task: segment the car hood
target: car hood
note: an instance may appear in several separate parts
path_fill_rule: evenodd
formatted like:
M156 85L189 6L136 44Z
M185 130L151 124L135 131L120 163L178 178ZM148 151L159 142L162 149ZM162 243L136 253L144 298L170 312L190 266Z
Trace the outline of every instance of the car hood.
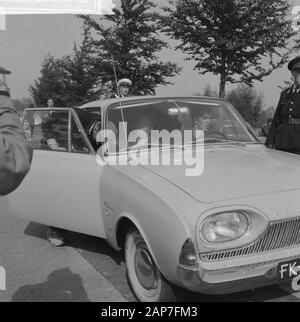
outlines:
M170 166L142 166L146 169L172 183L198 201L208 203L229 200L258 195L269 194L282 191L300 189L300 156L268 149L262 145L256 145L238 146L232 146L205 148L204 161L204 171L201 176L191 177L186 176L186 167L172 165Z

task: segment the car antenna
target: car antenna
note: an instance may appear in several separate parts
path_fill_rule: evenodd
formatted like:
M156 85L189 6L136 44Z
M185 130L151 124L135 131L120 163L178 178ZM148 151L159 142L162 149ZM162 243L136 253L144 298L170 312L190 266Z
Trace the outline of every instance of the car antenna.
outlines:
M115 65L113 56L111 57L114 74L115 82L116 82L116 86L117 90L118 98L120 98L120 91L118 85L118 79Z
M120 94L120 91L118 85L118 78L115 65L113 54L111 57L112 63L114 74L115 80L117 91L118 96L119 100L121 115L123 126L125 137L127 142L127 131L125 125L125 120L122 105Z

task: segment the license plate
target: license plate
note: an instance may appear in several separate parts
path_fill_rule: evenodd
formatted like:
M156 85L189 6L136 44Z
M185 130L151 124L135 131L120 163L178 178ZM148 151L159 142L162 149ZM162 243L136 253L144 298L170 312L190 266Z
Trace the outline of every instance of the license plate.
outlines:
M288 281L292 280L297 276L300 274L300 259L295 259L297 260L293 260L285 262L279 264L277 270L277 274L279 281Z

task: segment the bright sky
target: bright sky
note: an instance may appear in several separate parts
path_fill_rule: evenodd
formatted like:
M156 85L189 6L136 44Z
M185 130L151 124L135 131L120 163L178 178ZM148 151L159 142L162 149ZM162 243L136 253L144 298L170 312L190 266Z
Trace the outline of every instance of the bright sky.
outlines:
M0 30L0 66L3 66L12 71L12 75L7 78L14 98L29 97L28 88L40 74L41 63L48 52L57 57L72 53L73 42L81 43L81 20L72 15L9 15L6 19L6 31ZM202 92L207 84L211 84L212 88L217 90L219 81L218 77L211 75L199 75L197 71L193 71L193 62L188 62L184 60L185 55L172 49L163 51L161 55L162 60L171 60L183 67L183 72L178 76L172 79L173 85L157 88L157 94L173 95L190 95L197 92ZM285 66L273 72L270 76L265 78L263 82L255 82L255 88L263 93L265 97L265 107L276 105L279 98L280 92L278 86L284 84L284 80L290 80L290 73ZM295 4L300 6L300 0L296 0ZM226 89L233 88L229 84ZM294 56L300 53L294 53Z

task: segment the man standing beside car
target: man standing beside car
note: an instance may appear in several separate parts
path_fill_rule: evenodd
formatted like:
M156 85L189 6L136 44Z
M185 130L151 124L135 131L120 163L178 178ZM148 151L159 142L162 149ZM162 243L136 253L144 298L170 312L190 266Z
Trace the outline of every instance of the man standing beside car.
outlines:
M31 164L33 151L27 140L21 123L18 115L10 98L10 91L6 83L4 75L11 73L0 67L0 74L3 74L3 81L0 79L0 196L6 195L16 189L20 184L29 170Z
M287 68L291 71L294 83L293 85L282 92L269 132L266 142L267 147L296 154L300 154L300 55L290 61Z

